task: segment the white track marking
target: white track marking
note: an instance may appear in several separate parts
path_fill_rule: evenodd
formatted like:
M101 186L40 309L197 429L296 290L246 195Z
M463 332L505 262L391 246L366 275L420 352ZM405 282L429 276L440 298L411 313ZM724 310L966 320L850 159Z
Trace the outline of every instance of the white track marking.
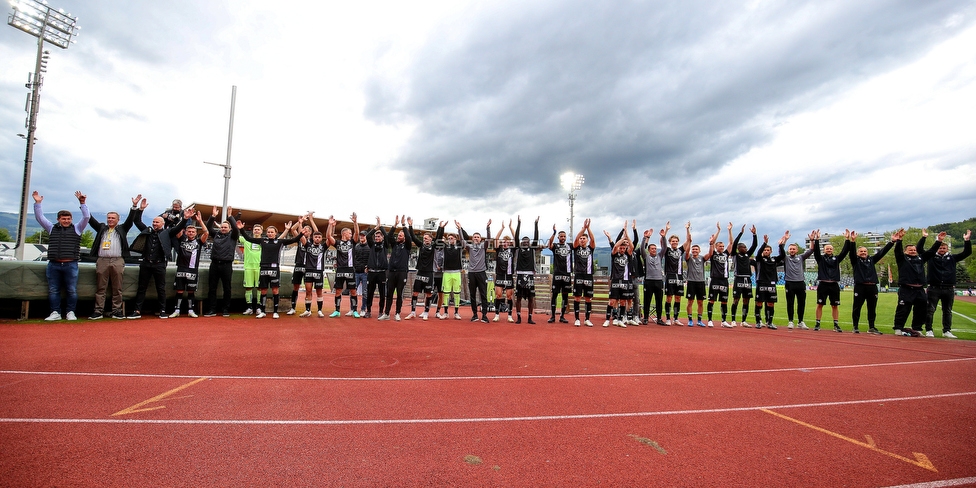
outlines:
M492 380L548 379L628 378L639 377L664 377L770 373L793 372L806 372L824 370L849 369L932 364L974 361L976 357L964 358L845 365L797 367L768 369L710 371L637 373L572 374L550 375L509 375L409 377L326 377L280 376L251 376L199 374L189 375L121 373L69 372L0 370L0 374L50 376L128 377L135 378L159 378L194 379L202 377L226 380L267 380L330 381L447 381Z
M366 425L389 424L437 424L538 421L620 418L724 413L758 411L763 409L772 410L882 403L898 401L912 401L970 396L976 395L976 391L966 392L914 396L828 402L705 409L594 414L556 415L513 417L436 418L426 419L373 419L351 420L270 420L202 419L159 419L155 420L84 418L72 419L42 418L0 418L0 423L40 423L63 424L171 424L194 425Z
M976 484L976 477L971 477L969 478L960 478L948 480L943 480L901 485L886 487L889 488L935 488L957 486L973 484Z

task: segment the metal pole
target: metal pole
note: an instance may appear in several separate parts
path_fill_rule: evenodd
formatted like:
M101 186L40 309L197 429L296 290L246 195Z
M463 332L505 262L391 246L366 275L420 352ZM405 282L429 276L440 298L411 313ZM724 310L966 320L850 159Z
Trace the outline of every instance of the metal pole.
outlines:
M35 70L31 84L32 89L27 131L27 141L20 213L15 250L15 258L21 262L24 258L24 249L26 234L27 211L29 202L32 161L34 138L42 78L41 73L43 49L43 35L38 37L38 43Z
M575 192L570 191L569 195L570 215L570 234L569 232L570 239L575 239L574 226L574 202L576 197Z
M231 159L233 134L234 118L236 99L236 84L232 88L231 103L228 140L226 160L224 166L225 171L224 175L225 181L223 199L222 215L225 220L227 219L229 185L231 177Z

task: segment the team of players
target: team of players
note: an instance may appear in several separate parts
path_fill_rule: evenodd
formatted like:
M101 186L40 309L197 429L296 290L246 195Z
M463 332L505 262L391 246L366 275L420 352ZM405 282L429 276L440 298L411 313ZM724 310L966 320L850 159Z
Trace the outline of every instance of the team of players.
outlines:
M902 230L872 257L864 247L854 250L857 232L845 231L845 244L838 255L829 243L821 251L819 230L809 233L810 248L802 253L796 244L787 245L789 230L778 241L779 253L775 257L766 235L760 247L755 226L751 227L752 245L741 242L746 226L732 239L732 222L726 227L729 246L719 239L723 229L719 223L708 241L709 251L703 254L699 245L692 245L691 224L687 222L684 244L677 235L668 236L670 221L660 232L660 247L653 241L654 229L645 230L640 245L635 221L625 224L615 240L604 230L611 246L609 301L602 326L648 324L712 327L716 324L715 305L718 301L722 327L778 328L773 322L779 267L784 268L788 328L809 329L804 320L806 293L805 260L813 255L818 267L817 304L815 330L820 330L823 306L830 305L834 330L840 332L838 307L840 303L840 263L850 255L855 280L852 316L856 334L863 306L867 305L868 333L881 333L875 328L878 278L874 265L894 247L900 275L899 303L894 326L898 335L920 335L924 323L931 337L932 317L930 301L943 301L943 336L951 337L951 294L939 292L954 285L954 265L971 253L970 233L966 232L964 252L949 255L943 232L930 250L922 251L926 234L918 245L901 246ZM552 287L549 322L569 323L566 317L571 292L576 326L591 326L595 240L588 218L571 243L555 226L547 243L541 244L537 217L532 238L521 235L521 218L505 237L504 225L492 239L490 219L485 234L468 234L456 220L457 234L445 234L446 221L440 222L436 233L415 234L411 217L399 216L388 231L378 219L374 228L361 231L356 214L352 214L353 229L341 229L339 241L334 236L336 221L331 216L326 234L319 233L311 213L284 227L291 238L279 237L275 227L253 226L251 234L241 233L240 240L245 249L245 287L249 292L247 313L264 318L267 289L272 290L273 318L278 318L280 248L298 242L293 275L292 308L303 283L306 288L304 318L312 314L312 297L316 298L317 314L322 318L326 249L336 248L334 307L330 317L340 317L343 291L349 293L348 317L371 317L375 292L379 290L379 320L401 319L411 246L419 247L408 319L428 319L432 302L438 319L448 318L448 307L453 298L455 319L459 319L462 252L468 251L469 264L467 273L471 298L472 321L488 322L486 255L490 248L495 256L493 320L522 323L523 301L528 301L527 322L532 324L535 305L535 263L542 246L552 251ZM195 288L197 255L208 233L198 237L190 230L178 239L178 297L182 298L182 290ZM687 300L685 324L679 319L682 294ZM747 321L750 301L754 298L754 326ZM358 289L367 291L361 311L358 306ZM910 311L915 310L911 329L904 329ZM171 317L180 315L180 298ZM928 261L930 270L928 280L922 267ZM705 264L710 265L707 291ZM416 314L423 294L423 312ZM562 305L557 320L557 297ZM741 303L741 321L735 320ZM652 300L657 313L651 318ZM731 287L731 317L728 305Z

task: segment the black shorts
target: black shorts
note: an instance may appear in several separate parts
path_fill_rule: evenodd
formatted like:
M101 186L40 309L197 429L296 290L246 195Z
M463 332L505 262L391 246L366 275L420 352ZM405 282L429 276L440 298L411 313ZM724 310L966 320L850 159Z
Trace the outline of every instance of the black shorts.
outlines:
M193 291L197 290L198 276L197 270L177 268L174 287L175 290L180 291L186 290Z
M433 278L433 290L435 293L439 291L443 288L443 272L435 272Z
M752 283L751 276L734 276L733 298L737 298L741 297L748 298L752 298L753 294L752 289Z
M626 285L626 283L621 280L614 280L610 282L609 299L612 300L616 300L625 299L623 297Z
M708 300L712 302L718 301L723 303L728 301L729 291L727 278L720 280L713 278L710 285Z
M756 292L756 303L777 303L777 288L775 283L757 283Z
M278 268L272 269L261 269L259 277L259 289L276 288L280 286L280 274Z
M343 268L337 270L333 287L333 292L339 293L344 289L352 291L356 291L355 277L354 268Z
M508 274L500 274L496 273L494 281L494 286L508 290L509 289L514 289L514 283L512 275Z
M620 288L619 299L624 300L633 300L634 296L634 286L633 282L629 281L622 281Z
M592 275L576 275L574 281L573 293L574 297L585 297L592 298L594 295L594 291Z
M303 272L303 276L305 284L312 284L316 290L320 290L324 288L324 272L316 270L310 270Z
M534 274L524 274L520 273L515 275L516 280L515 289L516 295L521 298L531 298L535 296L535 283Z
M293 270L292 277L292 285L298 285L302 284L304 279L305 273L305 268L301 266L295 266Z
M556 274L558 275L553 275L552 290L551 294L553 298L558 295L564 293L568 293L572 291L573 285L572 276L567 274Z
M785 289L788 298L791 293L799 295L801 297L806 297L806 283L802 281L785 281Z
M683 295L684 289L682 275L670 274L665 277L665 296L679 296Z
M416 293L422 292L426 294L431 294L433 290L433 283L434 279L432 271L431 273L418 273L415 275L415 279L412 286L412 291Z
M817 305L823 305L828 304L832 306L838 306L840 303L840 294L839 283L835 282L819 282L817 289Z
M705 286L705 282L697 282L689 281L687 284L685 297L690 300L698 300L700 301L706 298Z

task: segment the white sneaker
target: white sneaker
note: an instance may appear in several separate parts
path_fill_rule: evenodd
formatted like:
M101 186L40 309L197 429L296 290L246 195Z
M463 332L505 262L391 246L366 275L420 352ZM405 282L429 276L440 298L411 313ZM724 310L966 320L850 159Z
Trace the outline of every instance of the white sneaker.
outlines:
M685 325L680 321L681 320L677 318L671 323L674 325L680 326Z
M742 327L751 328L751 326L748 322L744 321L740 324Z
M586 319L584 323L587 327L593 327L594 324L588 319Z
M73 311L70 311L66 313L66 315L65 319L69 321L74 321L78 319Z
M272 314L272 318L275 319L279 319L280 317L278 313L276 312Z
M636 319L632 319L626 322L627 325L636 326L640 325L640 322Z
M252 308L247 308L243 313L243 315L250 315L254 313Z
M308 310L306 310L300 314L299 313L299 317L303 318L305 317L309 317L311 316L311 312Z
M174 312L169 315L169 318L178 318L180 315L180 311L178 310L174 310Z
M950 332L952 331L944 331L942 337L945 338L956 339L957 337Z
M296 312L297 311L293 308L291 308L285 313L288 315L294 315Z
M348 317L349 317L353 316L353 312L352 310L348 310L344 315Z
M61 315L58 311L54 311L44 320L48 321L58 321L62 319Z
M764 323L760 322L756 324L755 328L759 329L763 328L763 324Z
M514 323L515 321L514 319L510 314L507 319L507 321L510 323Z
M190 309L188 312L188 316L192 318L197 318L198 316L198 315L194 310Z
M666 319L665 321L665 325L670 326L672 325L672 323L671 319Z
M733 325L726 321L724 321L721 323L722 327L729 328L731 328L735 326L733 322Z
M426 311L421 314L421 319L425 321L428 320L429 314L428 316L428 311L427 313Z
M789 320L787 328L789 329L793 329L794 328L794 324L791 320L790 322Z
M257 312L259 313L255 314L255 318L260 319L265 317L266 315L263 311L259 311Z
M710 319L707 323L707 327L714 327L713 321L711 320Z
M498 314L496 313L493 319L493 322L499 322L500 318L500 314Z
M581 323L580 320L576 319L574 325L578 327L582 324Z
M603 322L603 327L609 327L610 322L609 320L605 320L604 324Z
M321 318L325 318L325 315L323 311L319 310L317 313L317 317Z
M627 324L623 321L618 321L618 323L617 325L622 328L626 328L627 326Z
M734 319L731 323L731 327L736 327L737 325L737 323Z
M798 328L804 330L809 330L809 327L802 321L798 323Z
M379 321L389 320L389 315L387 314L380 314L377 318L378 322Z
M933 338L935 337L934 332L935 331L929 330L925 332L925 337Z
M461 318L460 314L456 312L454 315L455 320L461 320Z
M412 312L405 317L406 320L410 320L416 317L416 313L414 312ZM400 318L396 319L399 320L399 319Z
M438 313L436 314L439 319L444 320L448 318L448 317L447 313Z
M399 313L397 314L395 314L395 321L401 321L401 318Z

